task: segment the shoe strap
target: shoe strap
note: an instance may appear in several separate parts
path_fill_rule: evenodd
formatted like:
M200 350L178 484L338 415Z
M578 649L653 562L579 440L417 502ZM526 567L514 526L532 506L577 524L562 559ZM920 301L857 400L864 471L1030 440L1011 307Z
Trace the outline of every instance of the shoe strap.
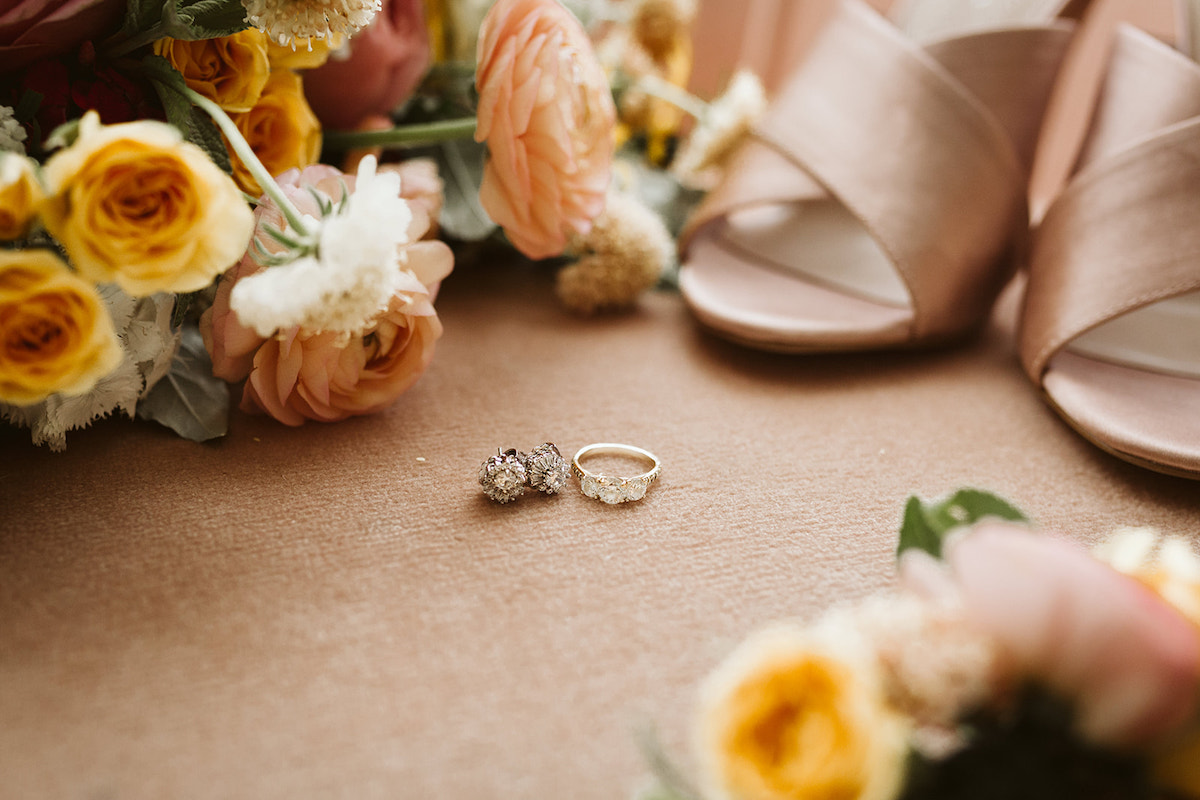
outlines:
M1028 165L1045 104L1070 37L1069 24L982 33L945 41L925 49L914 43L860 0L839 0L805 62L781 92L753 134L755 138L729 167L726 181L706 198L681 238L684 251L696 232L738 210L766 204L833 197L855 215L888 255L907 286L913 303L913 338L959 333L983 317L1012 271L1004 254L1027 224Z
M1048 210L1033 238L1019 347L1022 364L1033 381L1040 383L1053 356L1076 337L1102 323L1158 301L1200 289L1200 124L1200 65L1140 31L1128 27L1120 29L1077 175Z

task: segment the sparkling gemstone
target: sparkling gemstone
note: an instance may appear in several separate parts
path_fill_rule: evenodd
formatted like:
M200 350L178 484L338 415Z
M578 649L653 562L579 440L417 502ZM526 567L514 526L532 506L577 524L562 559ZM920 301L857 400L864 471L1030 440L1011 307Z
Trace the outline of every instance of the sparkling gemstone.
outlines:
M479 474L479 482L488 497L500 503L506 503L516 499L525 491L526 471L521 455L514 451L490 457L481 466Z
M648 486L646 482L639 480L630 480L625 487L625 495L627 500L632 501L636 501L642 499L646 494Z
M539 446L529 453L527 463L528 479L531 486L548 494L555 494L565 486L570 476L570 467L556 447L552 444L548 443Z
M600 482L597 478L590 476L583 476L581 480L581 489L583 494L591 498L598 498L600 495L601 487Z
M608 504L617 504L625 501L626 497L619 482L609 480L605 480L599 490L599 499Z

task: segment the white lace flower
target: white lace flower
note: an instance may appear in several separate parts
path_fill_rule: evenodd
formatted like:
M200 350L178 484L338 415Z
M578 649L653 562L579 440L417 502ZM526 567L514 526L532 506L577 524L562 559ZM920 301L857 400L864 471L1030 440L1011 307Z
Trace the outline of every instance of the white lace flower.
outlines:
M315 224L320 224L317 256L303 256L286 264L273 267L239 281L232 290L231 306L240 321L264 337L297 326L308 331L362 332L387 305L400 286L404 255L401 247L408 242L407 231L413 217L407 201L400 197L400 176L390 172L376 173L374 157L362 160L353 190L342 211Z
M696 188L708 188L709 179L705 173L715 167L720 166L765 110L767 105L765 90L756 74L746 70L739 70L733 77L725 92L710 104L707 113L699 120L695 129L684 143L671 165L671 171L686 185Z
M81 395L71 396L56 394L37 404L22 407L0 404L0 417L19 426L30 428L34 444L47 445L55 452L66 450L66 432L87 427L94 421L119 411L133 418L138 401L168 372L179 341L179 333L171 329L170 321L174 306L174 295L161 293L138 299L130 297L113 284L97 287L107 305L124 352L124 357L116 369L99 380L91 390Z
M369 25L381 8L381 0L242 0L249 22L281 46L291 45L295 41L334 39L339 35L350 36Z
M0 151L13 152L22 155L26 153L24 142L27 137L26 131L15 118L14 110L10 107L0 105Z

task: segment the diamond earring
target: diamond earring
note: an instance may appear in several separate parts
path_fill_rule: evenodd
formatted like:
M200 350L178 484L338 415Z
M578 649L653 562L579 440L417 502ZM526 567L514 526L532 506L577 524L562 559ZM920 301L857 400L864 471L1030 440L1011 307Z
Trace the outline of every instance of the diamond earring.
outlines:
M479 471L479 482L487 496L493 500L502 504L510 502L524 493L528 477L525 454L513 449L502 451L498 447L496 455L490 457L483 462Z
M566 484L570 476L570 465L553 443L543 443L530 452L526 461L527 479L530 486L547 494L557 494Z

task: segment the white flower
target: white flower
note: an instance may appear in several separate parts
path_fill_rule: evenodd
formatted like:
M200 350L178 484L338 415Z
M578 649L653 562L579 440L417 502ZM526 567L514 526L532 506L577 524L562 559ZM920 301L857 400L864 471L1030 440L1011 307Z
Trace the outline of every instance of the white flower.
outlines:
M338 35L350 36L369 25L381 8L381 0L242 0L248 21L281 46L292 44L296 40L331 39Z
M699 119L696 128L684 143L671 165L671 170L686 185L698 188L708 188L712 178L704 174L721 165L766 109L767 105L765 90L755 73L740 69L733 77L724 94L710 104L707 113Z
M241 323L267 338L277 331L299 326L308 332L333 331L355 334L367 328L401 287L404 255L402 246L409 243L407 231L414 217L407 201L400 197L400 175L390 172L376 173L374 157L367 157L360 164L354 190L341 211L320 221L310 220L310 226L319 226L317 255L300 257L284 265L272 267L237 282L231 293L231 306Z
M26 153L24 142L27 137L25 130L16 119L13 108L5 106L0 106L0 151L13 152L22 155Z
M66 449L66 432L87 427L94 421L119 411L133 418L138 402L168 371L178 345L179 335L170 325L175 300L174 295L161 293L134 300L113 284L97 287L107 305L124 352L124 358L115 370L99 380L89 392L77 396L52 395L42 402L29 406L0 405L0 417L20 426L30 428L34 444L47 445L56 453Z

